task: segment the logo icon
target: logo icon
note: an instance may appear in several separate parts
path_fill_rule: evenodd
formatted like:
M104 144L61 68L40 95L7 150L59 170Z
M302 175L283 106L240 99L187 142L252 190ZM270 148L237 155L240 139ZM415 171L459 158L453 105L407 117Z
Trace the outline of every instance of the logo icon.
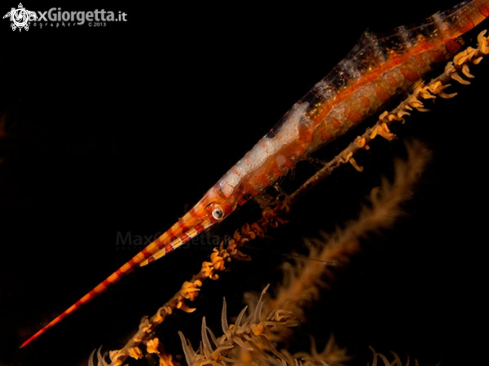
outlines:
M20 33L23 27L27 32L29 29L29 23L31 16L33 17L37 16L35 12L26 10L20 2L17 9L13 8L7 14L3 16L3 19L10 17L11 23L12 21L11 27L14 32L18 28Z

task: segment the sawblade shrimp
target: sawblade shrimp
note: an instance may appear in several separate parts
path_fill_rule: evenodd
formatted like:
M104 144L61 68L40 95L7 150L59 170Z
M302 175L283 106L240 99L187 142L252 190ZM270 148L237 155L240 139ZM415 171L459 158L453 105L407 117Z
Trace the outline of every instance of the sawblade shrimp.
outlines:
M327 76L325 80L316 85L316 92L310 92L297 103L292 108L279 124L262 138L258 144L217 182L178 224L165 233L148 249L144 249L94 290L90 292L53 323L49 327L101 292L109 285L118 281L123 274L138 266L143 266L160 258L186 244L193 238L217 224L229 216L239 207L243 206L271 186L279 179L295 168L298 161L303 161L323 145L341 136L390 101L389 92L383 87L373 86L371 91L359 81L358 88L341 95L341 89L352 86L348 83L354 79L365 77L365 71L360 64L359 70L350 64L348 57L344 63L340 63L334 77ZM388 77L393 88L390 94L394 96L399 95L410 89L419 78L412 74L413 70L399 70ZM375 35L369 32L361 42L367 45L375 43ZM338 106L328 106L329 99L340 99ZM353 72L341 81L338 76L347 71ZM352 106L352 99L359 100L361 105ZM330 82L337 83L332 90L327 88ZM168 181L177 180L169 171ZM336 114L325 122L332 109ZM413 41L410 35L401 33L409 40ZM375 55L389 58L381 52ZM433 58L442 57L438 53Z

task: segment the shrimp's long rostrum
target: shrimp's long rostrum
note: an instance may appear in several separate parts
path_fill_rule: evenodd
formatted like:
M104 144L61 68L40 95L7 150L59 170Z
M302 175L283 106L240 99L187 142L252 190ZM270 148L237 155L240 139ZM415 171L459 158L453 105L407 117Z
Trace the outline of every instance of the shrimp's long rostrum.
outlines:
M424 22L414 26L397 28L390 35L380 36L366 32L350 53L323 79L318 83L284 115L277 125L266 135L211 188L196 205L166 232L56 318L22 344L24 347L78 308L89 301L136 267L143 266L164 256L224 219L249 200L258 195L293 168L299 160L306 158L311 153L356 126L367 117L378 112L394 98L408 91L426 78L435 65L446 61L461 48L458 37L470 30L489 16L489 0L475 0L465 2L447 11L435 14Z

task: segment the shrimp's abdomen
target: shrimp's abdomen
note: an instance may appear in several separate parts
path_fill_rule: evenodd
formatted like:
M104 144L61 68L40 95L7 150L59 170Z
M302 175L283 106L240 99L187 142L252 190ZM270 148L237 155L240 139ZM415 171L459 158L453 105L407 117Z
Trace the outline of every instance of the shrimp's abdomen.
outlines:
M343 60L286 113L273 129L266 135L234 166L223 176L216 186L221 194L226 197L234 196L240 204L257 195L287 173L300 160L306 158L309 154L355 127L367 117L381 111L393 99L407 92L426 79L435 66L448 60L461 49L459 37L489 16L489 0L475 0L460 4L444 12L437 13L419 24L398 27L390 34L380 36L366 31L357 44Z
M309 101L308 116L312 121L311 125L315 130L306 152L308 154L328 143L357 125L366 118L380 111L395 98L407 92L426 79L436 66L447 61L460 50L462 40L457 38L471 29L489 16L489 1L484 0L462 3L447 11L435 14L422 23L399 27L389 34L381 35L365 32L357 44L350 52L327 76L314 86L310 92L303 97L302 101Z

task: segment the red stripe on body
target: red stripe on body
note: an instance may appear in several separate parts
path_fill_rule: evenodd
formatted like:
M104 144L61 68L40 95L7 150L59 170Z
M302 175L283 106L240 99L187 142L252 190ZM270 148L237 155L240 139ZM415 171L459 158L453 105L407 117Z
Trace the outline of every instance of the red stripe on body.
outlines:
M145 257L143 258L147 258L153 254L149 252L146 246L144 249L142 249L140 253Z
M456 41L451 39L446 42L445 43L446 48L450 56L454 56L457 52L458 53L462 46L457 42Z
M174 244L169 244L165 246L165 253L167 254L171 252L175 249L173 245Z
M420 79L420 75L410 68L408 65L404 64L399 69L402 75L410 82L414 82Z
M342 124L335 118L332 118L330 124L333 128L338 129L338 130L342 128Z
M479 7L479 11L485 18L489 17L489 7L483 4L482 3Z
M374 88L376 96L378 97L381 102L385 102L389 100L390 100L391 96L390 94L379 86L377 85L376 84Z
M427 51L427 53L428 56L432 61L437 63L445 61L445 58L442 51L437 50L431 50Z
M188 242L191 238L185 233L183 233L180 238L181 238L182 243L184 243Z
M96 289L97 288L93 289L89 292L89 296L90 298L89 300L95 297L98 293L96 290Z
M345 117L349 120L354 123L357 123L362 120L363 116L358 112L354 110L351 108L347 108L347 109L345 112Z
M203 229L202 225L198 224L196 225L195 225L194 229L196 230L198 234L202 233L204 231L204 227Z
M418 66L423 68L426 67L426 62L425 62L422 54L421 54L414 56L414 61Z
M320 137L322 141L327 141L333 138L334 135L325 127L320 130Z
M137 263L135 259L133 258L129 260L126 264L127 266L128 264L130 268L132 268L137 265Z
M462 34L467 32L474 28L475 26L474 22L470 16L468 15L466 16L467 20L467 23L459 28L459 30Z
M361 103L364 108L368 108L370 105L370 101L367 97L363 96L362 96L359 98Z
M389 74L388 76L387 74L387 80L389 84L392 88L394 88L398 86L398 82L394 76Z

